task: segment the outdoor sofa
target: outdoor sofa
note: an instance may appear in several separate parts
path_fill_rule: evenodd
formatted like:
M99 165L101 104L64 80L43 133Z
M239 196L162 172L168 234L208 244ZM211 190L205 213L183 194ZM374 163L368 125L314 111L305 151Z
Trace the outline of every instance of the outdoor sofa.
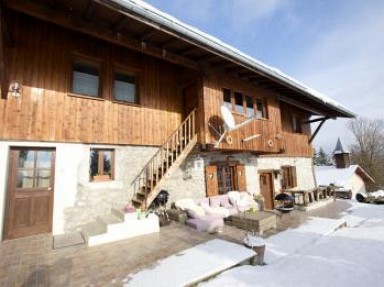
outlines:
M195 199L188 198L179 200L175 202L176 210L168 212L171 219L180 221L181 217L185 223L185 224L199 231L204 231L213 232L219 230L224 224L224 219L250 209L258 210L259 206L254 200L252 195L247 192L230 191L226 194L217 196Z

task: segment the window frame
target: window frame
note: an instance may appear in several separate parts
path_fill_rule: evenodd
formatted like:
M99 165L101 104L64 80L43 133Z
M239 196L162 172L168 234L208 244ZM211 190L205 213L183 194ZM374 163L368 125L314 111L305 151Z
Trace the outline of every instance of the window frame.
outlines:
M296 166L284 165L286 166L281 166L282 184L282 188L285 189L290 189L296 187L297 187L297 179Z
M85 98L99 100L104 100L103 95L103 89L104 85L103 84L104 80L103 73L103 65L102 61L98 59L80 55L74 55L71 60L70 63L70 69L69 86L69 90L68 94L72 96L84 97ZM73 78L74 69L74 65L76 64L80 64L94 68L97 68L98 72L98 97L81 93L78 93L74 92L73 86L74 76Z
M266 99L252 95L249 94L251 93L245 93L240 91L227 88L222 88L222 104L228 107L229 105L230 107L231 112L238 114L240 114L248 118L261 119L268 120L268 112L267 103ZM248 112L247 98L252 98L253 113L253 117L249 117ZM257 101L261 101L263 105L263 110L262 108L261 112L264 116L260 118L257 117L257 112L259 111L257 105ZM241 95L242 97L242 111L239 111L237 107L241 106L236 104L236 95ZM224 101L224 94L228 90L230 94L231 102Z
M114 149L106 148L90 148L89 165L89 181L93 182L98 181L111 181L115 179L115 151ZM111 152L111 163L110 174L108 174L104 173L104 152ZM92 151L98 151L98 162L97 171L96 175L91 176L92 171L91 167L92 163Z
M111 101L122 104L131 105L139 105L140 101L140 86L141 74L139 70L126 67L118 64L114 64L114 67L113 72L111 78ZM135 81L135 102L131 102L117 99L115 97L115 78L116 74L120 74L119 73L127 76L134 77Z
M296 114L292 114L291 117L291 124L292 130L294 133L303 134L303 130L301 122L301 117L300 117Z

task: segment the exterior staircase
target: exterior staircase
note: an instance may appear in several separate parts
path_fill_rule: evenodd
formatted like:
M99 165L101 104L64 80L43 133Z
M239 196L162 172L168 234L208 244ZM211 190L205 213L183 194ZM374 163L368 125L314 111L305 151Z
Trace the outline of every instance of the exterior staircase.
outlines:
M146 217L141 219L137 218L137 213L126 213L116 208L112 208L110 213L102 216L98 216L96 220L82 227L83 236L89 247L90 246L95 246L101 244L122 240L128 238L151 233L159 231L159 218L154 214L150 214Z
M138 208L147 208L156 197L166 180L180 165L186 158L196 145L197 139L195 128L195 122L196 110L193 110L185 120L171 136L165 142L133 181L135 193L132 199L132 204ZM130 213L126 213L118 208L111 208L110 213L102 216L98 216L95 221L82 226L83 237L89 246L93 246L125 239L132 237L151 233L159 231L159 220L158 216L152 213L143 218L139 219L136 212Z
M152 202L157 196L166 180L183 162L196 145L197 140L197 136L195 127L196 109L194 109L183 122L172 134L159 149L156 153L144 167L133 181L135 194L132 199L132 204L137 208L147 209Z

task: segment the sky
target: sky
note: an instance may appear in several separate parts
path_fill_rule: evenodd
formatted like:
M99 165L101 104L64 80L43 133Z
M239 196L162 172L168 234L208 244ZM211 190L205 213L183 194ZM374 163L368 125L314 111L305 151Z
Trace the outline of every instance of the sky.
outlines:
M201 0L144 0L149 4L235 47L266 64L277 68L290 76L332 98L353 111L360 117L372 119L384 119L382 111L384 107L384 0L378 0ZM344 119L328 120L321 129L314 142L315 149L321 147L328 152L333 152L337 139L340 135L347 146L355 141L347 126L348 120Z

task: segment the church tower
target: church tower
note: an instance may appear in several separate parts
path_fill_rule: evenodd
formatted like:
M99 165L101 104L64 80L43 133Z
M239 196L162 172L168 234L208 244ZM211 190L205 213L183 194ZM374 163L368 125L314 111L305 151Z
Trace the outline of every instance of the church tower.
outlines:
M347 168L350 166L351 162L350 152L346 149L345 145L344 145L339 137L337 142L336 147L333 153L336 164L336 168Z

